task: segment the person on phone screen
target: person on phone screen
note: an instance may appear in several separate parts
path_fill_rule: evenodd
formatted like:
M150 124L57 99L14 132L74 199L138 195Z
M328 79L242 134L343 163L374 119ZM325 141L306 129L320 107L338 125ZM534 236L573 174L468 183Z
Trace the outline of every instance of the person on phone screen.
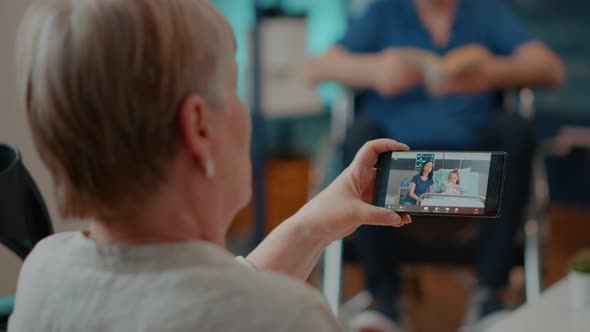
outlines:
M460 186L459 171L458 169L454 169L449 173L448 180L444 185L442 193L444 194L453 195L463 195L464 191L461 185Z
M419 174L417 174L412 178L411 182L408 196L402 204L407 205L418 205L421 199L420 196L425 193L431 193L434 183L432 178L433 176L433 162L429 160L423 164Z
M502 112L501 94L507 89L533 86L558 87L565 79L564 67L557 55L543 43L534 39L525 26L503 1L473 0L374 0L362 15L352 22L342 39L322 56L309 60L306 77L312 82L335 81L359 92L355 101L355 118L344 143L344 164L348 165L362 142L380 137L388 137L403 141L416 150L494 150L507 152L512 158L507 170L502 219L498 222L482 224L477 282L470 295L464 325L472 325L504 308L497 294L507 283L513 259L514 238L524 218L534 141L534 133L528 123L516 115ZM399 309L396 304L401 297L401 290L395 237L401 232L381 230L375 227L361 227L355 236L368 287L375 301L375 313L390 321L399 322Z

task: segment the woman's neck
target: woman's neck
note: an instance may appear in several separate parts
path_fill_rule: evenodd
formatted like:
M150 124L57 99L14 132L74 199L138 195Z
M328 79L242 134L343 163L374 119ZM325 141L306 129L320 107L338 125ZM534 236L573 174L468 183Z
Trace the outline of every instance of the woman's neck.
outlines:
M207 241L223 246L225 241L225 232L230 223L223 220L222 211L213 189L209 190L204 190L208 185L203 181L195 180L199 183L188 181L185 179L183 184L181 178L164 185L158 190L158 194L149 201L142 204L142 209L132 215L122 216L91 222L90 237L99 243L136 245L191 241ZM196 188L200 187L201 191L196 192Z
M180 214L171 214L167 217L145 218L146 219L136 218L112 220L107 222L103 221L92 221L90 224L90 238L100 243L111 244L124 244L133 245L196 241L202 240L215 243L221 246L224 246L224 237L217 232L210 231L188 214L184 215Z

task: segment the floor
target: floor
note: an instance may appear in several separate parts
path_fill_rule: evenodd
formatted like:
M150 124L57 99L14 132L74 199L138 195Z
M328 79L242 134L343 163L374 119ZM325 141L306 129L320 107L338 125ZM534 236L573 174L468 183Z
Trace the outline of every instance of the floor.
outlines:
M456 331L462 321L467 292L460 284L457 277L457 271L449 268L424 265L415 267L418 277L421 293L419 297L415 295L410 282L405 283L406 302L408 309L409 322L413 332L447 332ZM544 260L545 282L548 287L567 274L569 261L578 249L585 247L590 247L590 211L574 210L565 207L553 206L550 212L550 237L546 247L546 255ZM343 298L347 299L364 289L362 269L357 265L348 265L344 272L344 281ZM504 295L505 300L515 305L521 304L524 300L524 278L522 268L515 268L512 274L510 287ZM466 273L474 273L466 269Z
M408 318L413 332L447 332L456 331L461 322L467 293L457 280L457 273L445 268L425 265L414 267L420 284L421 297L414 296L411 291L407 291ZM574 209L563 206L554 205L550 210L549 219L550 236L546 246L544 265L546 285L551 285L567 273L569 260L578 249L590 246L590 207ZM294 212L306 202L310 180L309 173L309 162L302 160L278 160L269 162L267 173L267 214L269 230ZM357 265L347 265L344 270L343 279L344 286L342 297L346 299L364 289L362 269ZM510 289L505 293L505 298L512 303L519 304L524 300L522 269L517 268L513 272ZM238 217L231 232L235 235L241 233L250 227L252 210L247 208ZM407 282L407 290L413 290Z

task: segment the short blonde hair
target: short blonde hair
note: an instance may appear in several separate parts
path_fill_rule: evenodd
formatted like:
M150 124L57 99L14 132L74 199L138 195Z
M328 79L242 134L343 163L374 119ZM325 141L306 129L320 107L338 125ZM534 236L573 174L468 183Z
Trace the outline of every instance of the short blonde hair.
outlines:
M44 0L32 5L28 10L21 24L17 44L17 63L21 97L24 102L36 147L56 182L58 200L62 216L81 218L110 218L135 213L166 179L168 169L177 152L178 142L176 127L177 112L184 98L190 93L198 93L213 106L222 101L227 65L234 53L235 43L229 24L207 0Z

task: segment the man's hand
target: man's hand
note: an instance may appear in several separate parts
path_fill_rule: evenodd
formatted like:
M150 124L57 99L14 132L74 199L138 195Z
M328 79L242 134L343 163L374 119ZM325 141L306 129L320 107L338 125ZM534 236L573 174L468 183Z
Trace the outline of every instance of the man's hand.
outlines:
M485 91L489 88L488 72L484 71L487 61L494 57L489 50L481 45L471 44L454 50L441 58L431 52L411 47L401 48L391 48L383 51L379 55L375 75L375 87L377 91L386 96L393 96L402 94L423 81L431 95L439 95L453 93L477 93Z
M447 55L442 63L442 75L439 83L435 88L431 89L431 93L436 96L456 94L477 94L489 91L496 88L494 66L496 57L490 51L484 47L479 45L469 45L451 52Z
M492 68L493 66L489 63L482 63L457 75L442 79L440 86L432 91L433 95L438 96L457 94L478 94L490 91L496 88L494 81Z
M426 63L437 61L437 56L430 52L413 48L390 48L379 53L374 75L374 84L375 88L381 95L388 96L394 96L399 95L411 89L423 81L423 68Z
M457 48L447 53L442 60L440 65L442 74L447 78L462 74L463 73L479 66L487 60L493 57L493 54L485 47L478 44L470 44L465 46Z

